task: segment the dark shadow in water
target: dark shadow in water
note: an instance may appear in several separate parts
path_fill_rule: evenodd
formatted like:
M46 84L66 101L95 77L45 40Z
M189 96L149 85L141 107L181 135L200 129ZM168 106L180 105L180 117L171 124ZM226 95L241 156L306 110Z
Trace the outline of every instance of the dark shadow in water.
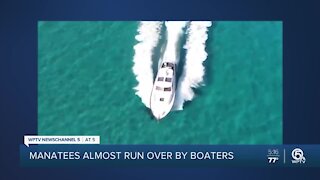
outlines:
M146 111L149 116L151 120L156 120L156 119L153 115L150 109L146 107L144 109L145 113Z

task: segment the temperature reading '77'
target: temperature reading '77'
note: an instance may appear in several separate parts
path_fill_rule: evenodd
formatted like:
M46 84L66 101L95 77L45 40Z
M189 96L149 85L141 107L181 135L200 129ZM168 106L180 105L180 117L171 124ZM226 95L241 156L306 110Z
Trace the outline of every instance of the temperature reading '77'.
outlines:
M278 160L280 159L277 157L268 157L268 162L270 163L274 163Z

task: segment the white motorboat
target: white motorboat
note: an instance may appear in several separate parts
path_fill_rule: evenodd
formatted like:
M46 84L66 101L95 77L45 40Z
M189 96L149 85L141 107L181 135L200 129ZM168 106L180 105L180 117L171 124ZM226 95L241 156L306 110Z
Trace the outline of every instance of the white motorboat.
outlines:
M150 102L150 108L154 117L158 120L162 119L163 118L169 113L172 108L174 101L175 97L176 75L176 64L173 63L168 61L163 61L160 65L158 69L158 71L154 84L151 95Z

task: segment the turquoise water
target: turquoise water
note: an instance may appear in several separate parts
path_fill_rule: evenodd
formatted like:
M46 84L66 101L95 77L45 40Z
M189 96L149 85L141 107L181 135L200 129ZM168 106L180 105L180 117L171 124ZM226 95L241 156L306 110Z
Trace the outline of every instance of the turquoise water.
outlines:
M132 88L138 84L132 72L134 50L133 46L137 43L134 37L137 33L139 22L38 22L38 135L101 135L101 143L112 144L282 144L282 22L215 22L210 29L207 44L208 57L205 63L206 70L204 86L196 90L197 96L193 101L186 103L183 111L170 112L160 123L154 120Z

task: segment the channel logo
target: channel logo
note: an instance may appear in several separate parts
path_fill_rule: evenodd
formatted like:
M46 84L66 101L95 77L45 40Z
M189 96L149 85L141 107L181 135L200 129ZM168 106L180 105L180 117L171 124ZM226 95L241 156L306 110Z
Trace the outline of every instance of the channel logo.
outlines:
M291 155L293 160L292 161L293 164L301 163L305 163L306 162L306 158L304 156L303 150L299 148L295 148L294 151L293 149Z

